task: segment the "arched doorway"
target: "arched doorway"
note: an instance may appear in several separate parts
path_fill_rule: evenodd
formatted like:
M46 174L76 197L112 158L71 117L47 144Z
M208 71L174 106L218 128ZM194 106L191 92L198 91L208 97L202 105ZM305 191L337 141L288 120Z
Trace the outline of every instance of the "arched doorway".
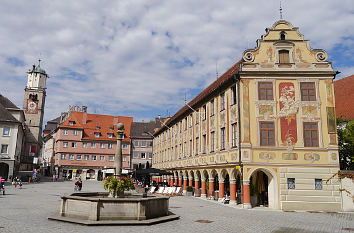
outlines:
M1 176L6 180L8 179L9 167L9 165L5 163L0 163L0 176Z
M95 179L95 170L91 169L89 169L88 171L87 169L86 179Z
M275 173L268 169L264 168L260 168L253 171L250 177L250 187L251 203L252 207L260 206L273 208L274 209L278 209L278 182Z
M103 173L100 169L98 172L98 176L97 179L98 181L102 181L103 179Z

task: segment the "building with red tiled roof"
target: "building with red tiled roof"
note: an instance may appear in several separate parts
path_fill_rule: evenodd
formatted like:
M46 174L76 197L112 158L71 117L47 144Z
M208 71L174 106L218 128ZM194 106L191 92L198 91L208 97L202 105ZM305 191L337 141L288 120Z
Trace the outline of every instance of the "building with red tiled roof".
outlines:
M352 75L347 77L334 81L334 88L336 107L336 116L338 117L342 117L346 120L353 120L354 118L354 75Z
M79 109L75 108L74 111L70 111L59 124L56 130L52 133L54 141L54 158L55 174L59 174L59 177L65 177L72 178L78 176L88 179L101 179L109 175L114 175L114 156L116 151L117 129L117 123L123 123L125 128L124 133L124 138L122 142L122 160L123 172L130 170L130 130L133 117L92 114L87 113L87 108Z

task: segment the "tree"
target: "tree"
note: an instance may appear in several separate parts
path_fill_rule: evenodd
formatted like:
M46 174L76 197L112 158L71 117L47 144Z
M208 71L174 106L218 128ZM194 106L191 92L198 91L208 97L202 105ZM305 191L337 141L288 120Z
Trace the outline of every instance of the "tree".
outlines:
M337 120L338 128L337 126L338 139L339 153L340 169L343 170L354 170L354 120L346 121L342 118L338 118Z

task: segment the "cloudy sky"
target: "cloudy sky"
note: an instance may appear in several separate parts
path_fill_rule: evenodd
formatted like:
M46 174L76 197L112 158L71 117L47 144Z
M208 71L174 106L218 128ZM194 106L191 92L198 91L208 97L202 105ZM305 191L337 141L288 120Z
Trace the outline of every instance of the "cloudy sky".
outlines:
M27 80L26 71L41 57L41 66L46 70L50 77L47 83L47 96L45 110L45 120L49 120L68 110L68 105L87 105L90 113L134 116L136 121L152 119L159 114L165 116L169 111L172 115L184 104L184 95L189 100L216 79L216 63L220 75L240 59L243 51L256 45L256 41L279 17L279 1L259 0L208 0L135 0L97 1L85 0L79 1L55 0L49 1L1 0L0 17L0 93L8 97L18 106L22 108L24 90ZM325 49L329 55L329 60L333 62L334 69L342 72L339 78L354 74L354 4L353 0L309 0L286 1L282 1L284 18L300 29L305 38L311 41L311 47Z

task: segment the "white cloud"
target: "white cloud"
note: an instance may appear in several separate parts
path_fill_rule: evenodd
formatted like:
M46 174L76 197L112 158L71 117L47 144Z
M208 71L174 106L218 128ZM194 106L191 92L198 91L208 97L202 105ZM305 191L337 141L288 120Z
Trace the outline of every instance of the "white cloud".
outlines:
M0 10L0 92L15 102L18 106L22 106L23 96L23 89L26 83L26 72L40 55L43 59L42 66L49 74L45 116L46 120L56 117L70 105L77 104L88 105L91 112L96 109L105 114L120 114L133 113L137 119L153 118L158 111L163 115L168 108L174 113L181 104L185 91L203 88L215 80L215 65L217 61L220 75L241 58L244 49L255 46L255 41L263 34L266 27L271 27L274 22L279 19L279 1L196 1L178 0L164 1L160 0L150 1L144 0L128 1L28 1L5 1ZM354 32L351 25L354 20L352 0L343 0L340 4L330 0L298 1L283 2L284 18L300 28L300 32L311 41L311 47L326 49L334 60L338 55L330 52L336 46L340 45L352 52ZM16 58L24 63L15 65L8 62L8 58ZM351 67L341 62L335 64L340 67ZM348 68L346 72L350 73L354 69Z

